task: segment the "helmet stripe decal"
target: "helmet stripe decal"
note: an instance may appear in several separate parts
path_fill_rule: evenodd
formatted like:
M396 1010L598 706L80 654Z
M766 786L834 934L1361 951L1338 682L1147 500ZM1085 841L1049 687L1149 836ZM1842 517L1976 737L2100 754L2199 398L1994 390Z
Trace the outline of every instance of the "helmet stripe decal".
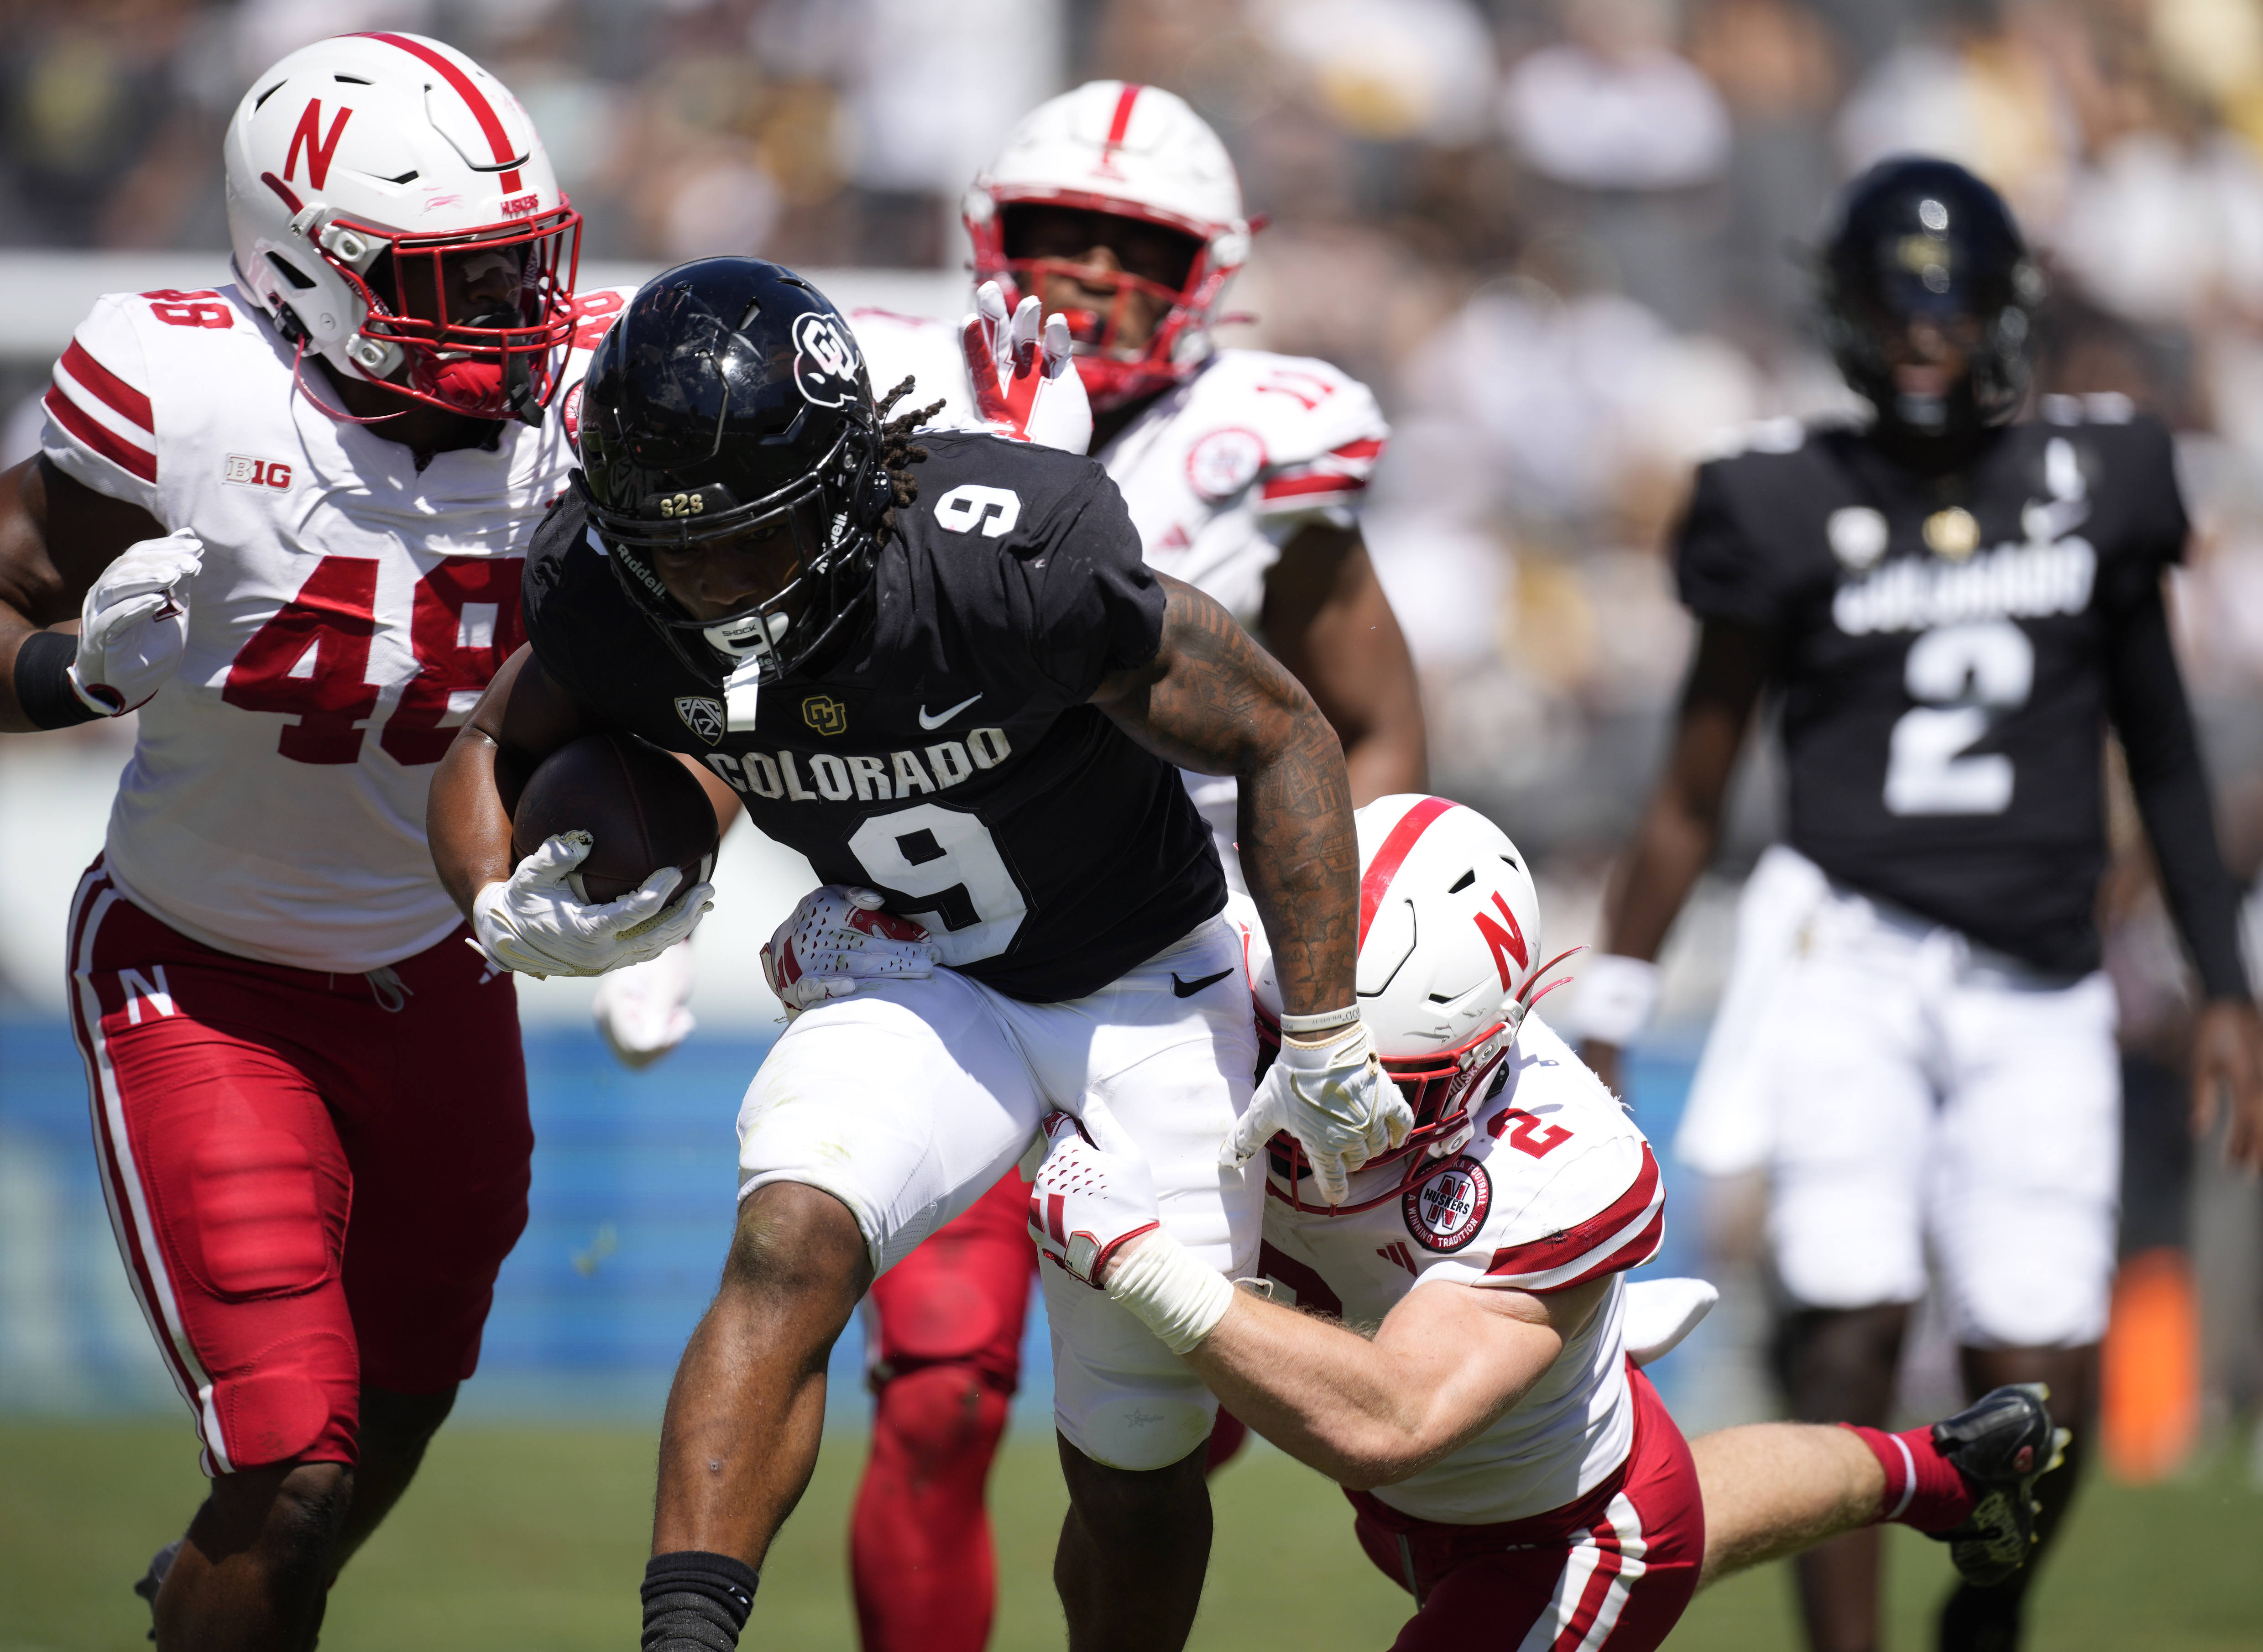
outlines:
M1358 941L1363 946L1384 896L1404 860L1429 824L1447 810L1457 806L1448 799L1429 796L1413 808L1394 826L1379 848L1362 881Z
M1110 166L1115 151L1121 147L1127 132L1134 104L1145 87L1140 83L1125 83L1121 91L1103 148L1101 165L1104 169Z
M494 161L506 163L516 159L502 124L490 103L468 76L447 57L409 38L388 33L366 32L365 37L382 41L412 54L442 76L464 100L478 121L493 150ZM521 188L520 173L515 167L502 172L499 186L506 192L516 192Z

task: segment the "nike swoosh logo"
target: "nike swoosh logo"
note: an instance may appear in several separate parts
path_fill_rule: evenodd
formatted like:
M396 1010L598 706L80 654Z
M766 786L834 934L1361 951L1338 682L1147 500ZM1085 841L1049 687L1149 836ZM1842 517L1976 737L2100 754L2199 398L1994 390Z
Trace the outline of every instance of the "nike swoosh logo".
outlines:
M1233 967L1212 975L1201 977L1190 982L1181 980L1173 971L1172 980L1175 996L1184 998L1211 986L1233 973Z
M924 731L932 731L940 728L983 697L982 693L979 692L939 714L930 717L922 703L918 712L918 722Z

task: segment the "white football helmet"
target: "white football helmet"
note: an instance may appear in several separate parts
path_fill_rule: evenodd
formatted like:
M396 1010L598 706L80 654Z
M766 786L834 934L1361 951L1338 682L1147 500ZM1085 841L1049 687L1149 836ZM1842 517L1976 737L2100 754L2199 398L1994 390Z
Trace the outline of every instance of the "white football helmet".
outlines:
M1023 119L965 197L964 217L974 249L975 280L1000 282L1009 314L1048 268L1093 275L1095 286L1113 283L1118 297L1107 312L1066 312L1079 367L1094 409L1102 411L1186 379L1211 355L1210 319L1228 282L1247 259L1253 225L1244 217L1240 187L1231 159L1217 134L1180 97L1155 87L1110 80L1091 82L1041 105ZM1014 257L1009 229L1015 206L1041 204L1112 214L1177 231L1200 243L1179 288L1122 272L1095 272L1066 259ZM1116 342L1125 298L1138 289L1170 306L1144 347L1121 346Z
M286 338L350 377L393 384L418 400L477 417L541 420L574 330L572 303L581 221L560 189L530 117L495 78L456 48L416 34L376 33L332 37L292 53L257 79L235 113L224 141L227 199L235 271L245 291L274 318ZM494 259L505 259L517 282L515 300L472 308L462 282L495 273Z
M1406 1172L1385 1192L1334 1208L1341 1212L1365 1209L1392 1197L1430 1161L1458 1151L1469 1140L1471 1107L1491 1091L1531 1003L1557 982L1542 983L1543 974L1566 955L1541 960L1541 910L1523 856L1506 834L1477 811L1434 795L1397 794L1376 800L1354 814L1363 869L1356 1000L1387 1073L1401 1086L1415 1120L1404 1146L1370 1161L1370 1168L1405 1158ZM1282 998L1262 930L1242 918L1247 959L1263 1033L1271 1038ZM1271 1144L1276 1167L1297 1186L1305 1170L1300 1148L1284 1134Z

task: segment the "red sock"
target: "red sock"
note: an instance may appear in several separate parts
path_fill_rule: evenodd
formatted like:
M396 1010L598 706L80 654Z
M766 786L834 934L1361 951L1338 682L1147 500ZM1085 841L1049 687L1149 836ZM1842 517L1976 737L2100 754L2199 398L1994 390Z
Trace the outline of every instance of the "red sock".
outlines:
M994 1605L994 1553L983 1498L987 1475L1007 1418L1009 1399L971 1366L929 1366L896 1378L881 1389L869 1461L852 1517L850 1536L852 1580L863 1645L868 1652L981 1652L989 1636Z
M1938 1532L1954 1529L1970 1518L1974 1499L1962 1476L1934 1443L1929 1424L1898 1433L1844 1423L1872 1451L1884 1472L1885 1486L1878 1521L1905 1525L1921 1532Z

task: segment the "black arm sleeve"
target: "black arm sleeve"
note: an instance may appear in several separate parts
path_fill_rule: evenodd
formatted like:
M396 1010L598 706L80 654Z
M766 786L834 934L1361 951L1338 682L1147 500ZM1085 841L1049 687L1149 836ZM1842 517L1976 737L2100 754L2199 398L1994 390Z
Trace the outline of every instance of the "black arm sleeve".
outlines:
M2108 641L2108 672L2110 716L2122 739L2136 801L2156 855L2168 905L2193 957L2206 997L2246 999L2250 992L2238 939L2238 886L2222 860L2215 831L2210 793L2157 576L2117 618Z

